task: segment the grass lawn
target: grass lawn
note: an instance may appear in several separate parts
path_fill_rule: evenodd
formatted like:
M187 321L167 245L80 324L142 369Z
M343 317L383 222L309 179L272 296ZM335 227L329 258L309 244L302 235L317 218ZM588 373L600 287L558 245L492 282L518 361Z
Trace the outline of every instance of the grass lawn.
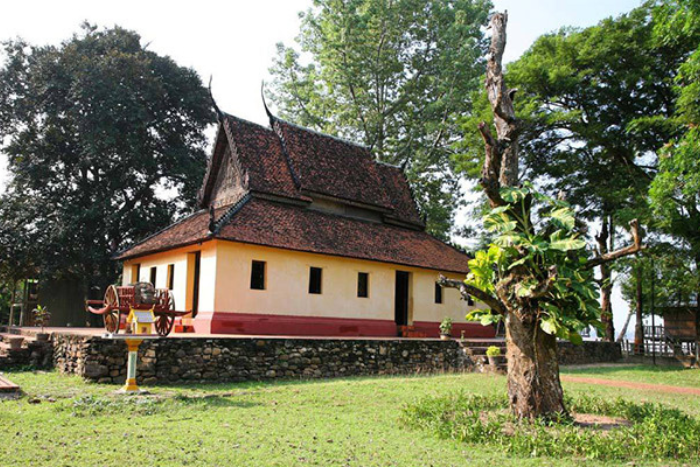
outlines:
M613 366L604 366L591 368L563 369L563 373L577 376L601 378L606 379L669 385L696 388L700 388L700 372L693 370L685 370L671 367L644 365L620 365L619 367Z
M131 398L113 395L116 386L89 384L76 377L47 373L16 372L5 374L21 386L28 396L19 400L0 402L0 466L115 466L132 465L155 466L289 466L308 465L333 466L535 466L608 465L578 459L514 458L492 449L437 438L426 432L410 430L399 422L402 407L423 397L444 395L461 390L481 394L505 392L505 377L477 374L406 377L361 378L321 381L162 387L152 388L153 398ZM565 383L565 391L664 403L700 417L700 398L672 394ZM647 367L626 368L615 376L622 379L651 381L646 375L661 378L659 382L695 385L700 373L687 370L660 371ZM613 377L588 368L584 373L601 377ZM634 465L675 465L666 461L658 463L638 463ZM31 398L39 398L41 403L30 403ZM584 374L580 369L566 373Z

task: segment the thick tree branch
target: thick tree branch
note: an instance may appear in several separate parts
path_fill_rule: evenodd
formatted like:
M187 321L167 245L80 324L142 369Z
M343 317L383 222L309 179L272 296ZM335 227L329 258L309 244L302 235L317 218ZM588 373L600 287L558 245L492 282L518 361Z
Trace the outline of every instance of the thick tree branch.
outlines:
M459 289L463 299L467 299L469 295L473 296L487 305L497 314L505 315L507 310L501 301L489 294L473 286L466 284L462 281L445 278L443 275L439 275L438 280L438 284L443 287L454 288Z
M642 237L639 228L638 221L635 219L630 222L631 232L633 239L633 243L627 247L603 254L591 259L584 265L584 269L589 269L615 260L627 256L634 254L644 249L642 242Z
M506 35L507 13L497 13L492 17L490 25L492 31L492 35L487 66L485 85L494 115L494 124L496 129L497 139L493 138L487 125L483 122L478 127L484 141L486 154L481 183L490 202L491 207L502 206L506 204L500 195L500 188L516 186L518 182L518 142L519 126L515 113L512 100L515 94L514 90L510 90L506 87L503 75L502 60L506 42Z
M558 273L556 265L552 265L548 271L548 278L539 284L531 294L529 298L532 299L536 299L544 297L549 291L556 281Z

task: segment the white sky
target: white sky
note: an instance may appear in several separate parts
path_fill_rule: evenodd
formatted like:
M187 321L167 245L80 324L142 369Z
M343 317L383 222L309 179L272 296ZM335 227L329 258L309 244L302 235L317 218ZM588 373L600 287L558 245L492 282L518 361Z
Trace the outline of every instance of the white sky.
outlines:
M245 0L180 2L155 0L108 2L77 0L46 1L22 0L3 4L0 16L0 40L21 37L33 44L57 44L78 30L81 22L86 20L99 26L119 25L139 32L152 51L171 56L179 65L195 68L205 82L213 75L213 91L218 104L225 111L262 124L268 123L260 101L260 83L269 79L268 71L278 42L290 43L299 31L298 12L309 7L312 0ZM509 10L508 39L506 62L515 59L525 51L539 35L566 26L589 26L606 17L628 11L640 4L640 0L494 0L496 10ZM626 315L626 305L618 295L614 301L616 320L620 326ZM0 192L6 181L6 158L0 154Z

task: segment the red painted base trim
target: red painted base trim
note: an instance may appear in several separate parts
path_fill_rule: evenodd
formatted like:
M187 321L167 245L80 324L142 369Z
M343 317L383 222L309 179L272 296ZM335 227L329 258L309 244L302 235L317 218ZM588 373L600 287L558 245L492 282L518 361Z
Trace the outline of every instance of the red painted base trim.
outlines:
M461 337L462 330L464 333L464 338L491 338L495 337L495 328L492 326L483 326L478 323L474 323L470 322L466 323L461 323L455 322L452 327L451 336L455 338ZM414 321L414 331L423 333L428 337L439 337L440 333L439 328L440 322L434 322Z
M386 320L335 318L283 315L257 314L218 312L200 312L192 323L197 333L210 334L284 335L297 336L347 336L392 337L397 336L397 327L394 321ZM493 327L485 327L472 323L454 323L453 328L453 336L459 337L463 329L466 337L494 337ZM439 322L415 322L415 329L430 337L439 337Z

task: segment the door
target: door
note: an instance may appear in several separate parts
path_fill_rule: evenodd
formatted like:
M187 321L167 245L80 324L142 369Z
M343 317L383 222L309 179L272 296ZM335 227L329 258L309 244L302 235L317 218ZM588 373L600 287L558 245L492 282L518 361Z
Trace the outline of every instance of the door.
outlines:
M187 317L192 318L196 317L198 310L200 282L200 274L201 252L197 251L198 252L189 253L187 259L187 284L186 297L187 309L192 313Z
M395 296L395 321L398 326L403 326L408 325L409 315L409 281L410 273L403 271L396 271Z

